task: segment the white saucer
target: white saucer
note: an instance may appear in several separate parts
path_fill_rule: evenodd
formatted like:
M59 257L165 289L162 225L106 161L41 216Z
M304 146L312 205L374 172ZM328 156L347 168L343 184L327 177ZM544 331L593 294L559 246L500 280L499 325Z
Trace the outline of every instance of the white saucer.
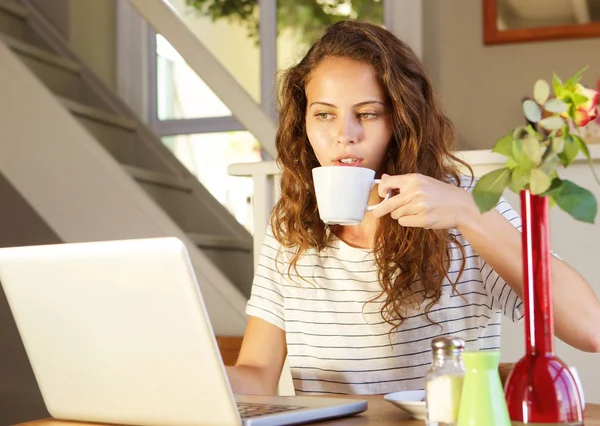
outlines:
M414 391L402 391L386 394L383 398L408 413L413 417L420 420L426 420L426 404L424 400L426 394L425 390L418 390Z

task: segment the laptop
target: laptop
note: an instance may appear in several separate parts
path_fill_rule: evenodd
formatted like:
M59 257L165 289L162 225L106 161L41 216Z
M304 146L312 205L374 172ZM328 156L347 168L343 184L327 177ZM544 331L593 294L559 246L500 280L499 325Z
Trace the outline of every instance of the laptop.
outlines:
M162 238L20 247L0 249L0 279L48 411L56 419L147 426L236 425L289 425L351 415L368 409L364 400L323 397L291 397L236 395L232 392L190 260L184 244L179 238Z

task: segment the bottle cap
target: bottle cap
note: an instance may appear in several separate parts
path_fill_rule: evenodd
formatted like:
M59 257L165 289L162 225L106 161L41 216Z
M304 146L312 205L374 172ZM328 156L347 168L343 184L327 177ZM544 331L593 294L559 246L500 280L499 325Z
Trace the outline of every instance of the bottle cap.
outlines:
M440 355L453 356L460 355L464 348L464 340L460 338L452 336L447 336L443 337L437 337L432 340L432 348L434 355Z

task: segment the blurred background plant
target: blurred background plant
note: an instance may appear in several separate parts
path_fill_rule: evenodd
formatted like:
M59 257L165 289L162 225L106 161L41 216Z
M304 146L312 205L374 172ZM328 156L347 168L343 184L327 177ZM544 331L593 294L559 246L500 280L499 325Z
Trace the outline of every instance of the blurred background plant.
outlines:
M291 30L301 35L303 43L312 44L322 33L324 28L340 20L360 18L362 20L378 24L383 21L383 8L379 6L382 0L277 0L278 20L278 31ZM258 0L186 0L187 4L195 8L198 12L215 20L225 19L242 23L247 27L249 36L258 41L258 30L259 26L258 11Z

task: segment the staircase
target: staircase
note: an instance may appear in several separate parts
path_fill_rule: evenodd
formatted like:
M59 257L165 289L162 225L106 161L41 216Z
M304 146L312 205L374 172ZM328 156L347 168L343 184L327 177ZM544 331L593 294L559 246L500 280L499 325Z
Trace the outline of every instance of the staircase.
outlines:
M151 131L141 122L134 115L114 93L79 60L68 44L33 7L16 1L0 0L0 39L54 95L56 99L95 139L125 171L175 223L205 256L219 269L229 282L223 282L224 286L233 284L245 297L249 297L253 272L252 237L173 155Z

